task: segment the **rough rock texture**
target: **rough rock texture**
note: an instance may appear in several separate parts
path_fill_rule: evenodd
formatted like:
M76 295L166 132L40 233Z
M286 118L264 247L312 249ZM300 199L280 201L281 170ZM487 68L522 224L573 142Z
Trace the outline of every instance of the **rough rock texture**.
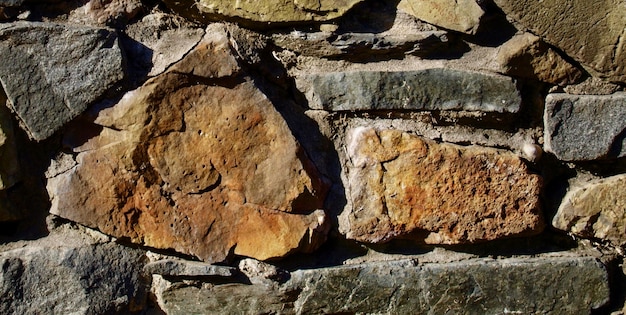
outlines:
M584 237L591 237L609 241L618 246L626 245L626 175L618 175L593 182L588 183L584 186L574 189L567 194L552 222L553 226L559 229Z
M563 89L565 93L571 94L584 95L605 95L612 94L619 91L623 91L625 89L616 84L613 84L595 77L589 77L580 83L572 85L565 86Z
M265 285L226 284L202 288L190 286L173 286L163 292L164 310L169 314L214 313L238 313L255 314L266 313L299 314L373 313L380 314L446 314L499 314L503 313L544 314L584 314L608 303L609 293L606 268L598 261L592 257L573 256L566 257L510 258L497 260L491 259L478 259L447 263L417 263L413 260L368 263L312 270L300 270L292 272L288 282L276 288Z
M180 60L196 45L197 45L204 35L205 30L197 25L193 24L178 16L161 13L153 13L146 16L136 23L129 25L126 30L127 35L138 43L132 46L132 53L135 57L134 63L141 59L143 64L138 66L147 69L148 76L154 76L164 72L170 65Z
M178 277L233 277L237 269L233 267L213 265L201 262L192 261L177 259L165 259L149 263L145 265L144 270L146 273L153 274L158 274L163 276Z
M196 0L178 1L166 0L165 3L184 14L194 6L206 17L211 19L228 18L235 18L239 20L266 23L283 23L300 22L323 21L330 20L341 16L356 4L364 0L283 0L249 1L213 0Z
M310 74L297 78L298 85L305 95L311 108L335 111L391 110L472 110L490 112L504 112L515 113L520 110L521 98L514 81L509 77L448 69L427 69L418 71L380 72L374 71L339 72Z
M90 0L76 10L72 11L68 19L73 23L81 23L89 25L108 26L116 26L123 25L134 18L140 11L144 9L140 0Z
M413 55L426 56L440 49L445 49L449 45L446 31L428 31L415 33L396 35L365 33L347 33L338 35L328 32L319 32L306 34L295 32L284 34L276 34L272 37L277 46L294 51L302 55L335 59L340 57L349 60L371 59L373 56L380 55L409 54Z
M501 46L499 48L497 59L502 68L502 72L509 75L519 77L536 80L548 83L560 85L566 85L578 82L582 76L582 71L564 59L552 48L540 40L540 38L529 33L516 36Z
M351 209L342 214L344 218L341 228L349 239L376 243L411 234L429 244L454 244L496 239L508 236L525 235L541 232L543 226L539 196L541 189L541 177L529 173L527 167L519 157L509 153L502 153L492 149L473 147L465 148L449 144L440 144L396 130L377 131L371 128L359 127L353 131L347 150L352 164L349 170L348 180Z
M494 2L509 16L551 44L557 47L595 73L610 80L626 83L626 2L614 0L555 0L545 1L523 0L495 0Z
M17 22L0 26L0 53L4 61L0 69L0 81L8 97L10 105L32 138L39 140L47 138L69 121L80 114L90 105L100 98L125 76L122 66L122 54L117 42L117 35L110 30L80 26L73 26L34 22Z
M324 211L320 210L324 199L325 188L312 164L299 146L282 117L267 98L249 78L243 76L225 29L214 26L199 45L168 72L148 81L144 86L126 95L118 105L100 112L92 128L100 129L99 134L83 143L74 143L74 151L78 153L76 168L48 180L48 189L52 198L52 213L118 237L128 238L134 242L157 248L171 248L186 254L194 255L208 262L222 262L234 254L252 257L263 260L283 256L294 251L312 251L324 241L327 230Z
M398 7L408 13L413 15L419 19L444 28L469 34L475 34L480 26L480 22L485 12L475 0L460 0L403 0L399 2Z
M567 161L579 161L609 158L621 157L626 155L626 140L623 133L626 128L626 113L623 109L626 102L626 92L620 92L610 95L585 95L549 94L546 99L544 118L545 131L545 150L554 154L557 158Z
M141 277L145 256L143 251L126 247L113 243L103 243L85 233L74 230L57 231L45 238L22 244L23 247L8 250L1 248L0 257L0 313L5 314L111 314L129 313L140 310L145 306L147 295L147 285Z

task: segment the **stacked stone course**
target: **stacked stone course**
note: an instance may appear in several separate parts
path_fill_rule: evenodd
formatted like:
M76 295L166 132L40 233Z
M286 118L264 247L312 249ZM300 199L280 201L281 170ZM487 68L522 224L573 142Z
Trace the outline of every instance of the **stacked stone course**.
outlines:
M624 313L626 271L623 267L626 230L626 2L610 0L543 1L319 0L217 1L78 0L74 1L0 1L0 82L2 86L0 117L0 311L4 314L70 313L75 314L441 314L539 314Z

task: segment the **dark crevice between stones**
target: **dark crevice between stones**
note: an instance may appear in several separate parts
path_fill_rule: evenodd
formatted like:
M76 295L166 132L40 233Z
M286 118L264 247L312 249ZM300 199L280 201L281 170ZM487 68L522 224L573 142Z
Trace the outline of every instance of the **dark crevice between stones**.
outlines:
M591 311L591 315L612 314L615 312L621 313L622 309L626 303L626 276L624 273L623 265L625 261L624 257L610 257L608 262L603 262L607 268L608 276L609 276L608 280L610 291L609 303L597 309Z
M475 35L462 35L465 41L482 46L491 47L496 47L504 43L513 37L517 33L517 29L508 21L503 11L491 0L481 1L481 6L485 12L478 29Z

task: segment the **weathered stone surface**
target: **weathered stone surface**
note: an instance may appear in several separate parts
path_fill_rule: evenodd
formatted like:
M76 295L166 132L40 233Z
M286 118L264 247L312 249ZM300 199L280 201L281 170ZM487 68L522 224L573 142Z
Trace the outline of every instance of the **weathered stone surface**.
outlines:
M164 2L178 11L183 14L188 14L189 8L194 6L206 17L213 19L233 18L246 21L266 23L279 23L324 21L340 17L356 4L364 0L301 0L297 1L289 0L247 1L215 0L196 0L178 1L166 0Z
M144 9L140 0L90 0L77 9L71 12L68 18L72 23L77 23L89 25L106 26L119 26L124 25L136 16L140 11Z
M173 259L166 259L149 263L145 265L144 270L146 273L153 274L158 274L163 276L186 277L234 277L236 269L232 267L214 265L201 262Z
M272 37L277 46L294 51L301 55L328 58L340 58L348 60L371 59L376 55L410 54L425 56L437 50L446 49L449 45L446 31L428 31L422 32L396 35L365 33L347 33L338 35L328 32L302 33L296 32L285 34L276 34Z
M234 314L239 313L254 314L269 313L292 314L331 314L346 313L387 314L493 314L508 313L539 314L583 314L607 304L609 297L608 275L605 267L595 258L580 256L567 257L508 258L504 259L477 259L447 263L417 263L413 260L369 263L310 270L299 270L291 273L289 281L281 286L230 284L199 288L191 286L173 286L163 292L164 310L169 314L216 313Z
M543 226L539 196L541 189L541 178L537 175L530 174L524 162L515 155L486 148L474 147L464 147L448 144L440 144L396 130L377 131L371 128L359 127L352 131L347 150L351 162L348 178L350 206L342 215L340 228L347 238L365 242L377 243L400 237L423 238L427 244L455 244L497 239L504 237L539 233Z
M553 226L559 229L584 237L591 237L608 241L618 246L626 245L626 175L618 175L590 183L572 190L565 196L559 209L552 222Z
M544 118L544 127L545 150L552 153L561 160L570 161L582 161L626 156L626 139L623 134L626 127L626 113L623 108L626 103L626 92L621 92L610 95L585 95L549 94L546 99Z
M563 87L563 91L568 94L587 95L605 95L612 94L619 91L623 91L625 89L616 84L610 83L601 79L593 77L589 77L580 83Z
M398 3L398 8L408 13L413 15L419 19L444 28L470 34L476 34L481 20L485 12L477 3L475 0L407 0L403 0Z
M69 171L48 180L48 188L52 201L51 213L100 230L105 233L157 248L171 248L185 254L194 255L208 262L222 262L235 254L264 260L283 256L295 251L312 251L326 239L327 223L322 206L326 189L314 167L297 143L284 120L267 97L245 76L233 55L226 32L223 28L221 33L210 34L182 61L172 66L170 71L146 82L144 86L128 94L115 106L101 111L95 121L101 130L98 136L74 145L78 165Z
M147 285L141 277L141 269L145 256L143 251L124 247L114 243L103 243L77 231L65 231L60 234L56 232L45 238L23 244L15 249L0 251L0 313L8 314L116 314L136 312L144 307L147 296Z
M8 97L10 105L32 138L39 140L47 138L69 121L80 114L124 77L121 49L118 47L116 34L110 30L80 26L73 26L34 22L17 22L0 26L0 53L3 57L3 62L0 68L0 81Z
M129 25L126 30L126 34L131 38L141 44L131 46L133 55L138 59L142 59L144 62L143 68L147 68L148 76L154 76L163 72L172 64L180 60L201 40L205 33L204 29L180 17L173 15L161 13L154 13L146 16L136 23Z
M587 66L589 70L612 81L626 82L626 3L618 0L560 0L540 1L526 0L522 1L514 0L495 0L495 2L506 14L520 23L549 43L557 47L576 60Z
M502 68L502 73L513 76L537 80L548 83L559 85L566 85L578 82L582 76L582 71L564 59L552 48L540 40L540 38L529 33L516 36L499 47L497 58L498 62Z
M472 110L490 112L503 112L516 113L520 110L521 97L514 81L508 77L448 69L428 69L419 71L381 72L368 71L323 73L307 75L297 78L298 87L306 95L310 108L334 111L379 110Z

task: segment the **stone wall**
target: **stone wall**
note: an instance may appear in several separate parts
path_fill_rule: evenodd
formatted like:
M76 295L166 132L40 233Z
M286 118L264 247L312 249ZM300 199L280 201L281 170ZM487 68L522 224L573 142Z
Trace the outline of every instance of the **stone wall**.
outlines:
M0 309L3 314L483 314L621 314L625 313L626 182L626 2L610 0L543 1L463 0L222 1L116 0L37 1L0 1L0 80L3 90L0 113Z

